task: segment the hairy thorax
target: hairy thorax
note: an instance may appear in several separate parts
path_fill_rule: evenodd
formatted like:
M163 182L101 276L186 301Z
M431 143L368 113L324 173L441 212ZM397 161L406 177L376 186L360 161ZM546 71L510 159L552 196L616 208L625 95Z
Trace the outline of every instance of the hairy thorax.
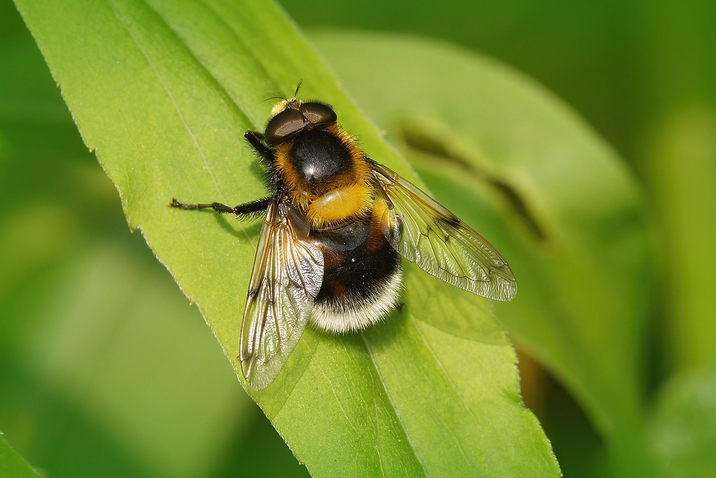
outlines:
M307 131L277 148L277 166L281 172L292 200L302 208L312 226L316 228L323 228L338 225L353 217L363 217L369 210L373 201L372 190L369 180L369 171L361 150L356 146L353 138L334 124L333 130L318 130Z

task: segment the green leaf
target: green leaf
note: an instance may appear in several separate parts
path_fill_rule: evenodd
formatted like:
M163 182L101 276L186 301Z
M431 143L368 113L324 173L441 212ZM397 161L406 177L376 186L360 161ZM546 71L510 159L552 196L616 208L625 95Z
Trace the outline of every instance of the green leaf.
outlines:
M17 478L30 477L39 477L40 475L13 449L10 446L1 433L0 434L0 476Z
M100 4L88 0L60 6L32 0L17 0L17 4L43 52L85 140L119 190L130 227L140 228L157 257L166 264L186 294L196 302L236 370L239 328L259 224L240 223L215 214L189 213L166 207L172 195L184 201L220 201L234 205L266 194L254 156L242 139L243 131L262 127L271 105L263 100L272 93L291 94L300 78L305 80L301 95L333 103L343 124L371 154L410 179L418 181L338 86L336 80L280 9L268 2L187 1L151 0L147 2L115 0ZM273 386L253 396L298 457L315 476L399 474L419 475L556 476L560 472L537 420L520 402L514 351L494 321L489 302L450 287L411 267L406 268L405 306L380 325L362 334L333 337L308 330Z
M436 197L496 245L510 263L518 280L518 295L512 303L495 303L499 318L522 345L551 369L577 396L607 440L621 476L651 476L642 438L641 385L642 339L650 289L651 262L644 208L639 186L610 149L574 113L533 82L495 62L455 47L407 37L327 32L312 37L367 112L387 131L387 137L412 161Z

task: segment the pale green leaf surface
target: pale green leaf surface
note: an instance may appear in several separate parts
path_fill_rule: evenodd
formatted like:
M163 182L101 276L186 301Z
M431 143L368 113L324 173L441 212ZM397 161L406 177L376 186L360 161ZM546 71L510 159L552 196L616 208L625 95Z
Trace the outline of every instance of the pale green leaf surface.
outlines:
M130 226L140 228L158 258L167 265L184 291L197 303L236 370L239 325L259 226L208 213L187 213L166 207L172 195L183 201L219 201L234 204L265 195L254 156L242 139L244 130L262 127L272 103L261 101L273 93L291 94L299 79L304 79L303 98L318 98L334 105L345 128L358 135L368 152L412 180L416 179L336 84L335 79L275 4L260 2L231 3L220 1L195 2L111 0L105 3L86 1L62 6L29 0L16 2L42 50L84 137L118 188ZM488 302L444 285L411 267L406 270L405 307L365 334L333 337L307 330L283 372L268 390L252 394L297 456L315 476L357 475L419 476L423 475L554 476L560 472L537 420L520 402L514 352L494 321Z
M641 439L640 380L641 335L646 314L651 267L643 202L637 185L614 154L575 114L536 84L501 65L461 49L414 38L353 33L324 32L311 36L362 106L415 165L437 197L497 247L509 262L518 280L518 295L512 303L494 303L500 319L519 341L556 373L582 402L608 440L622 476L648 476L648 465Z

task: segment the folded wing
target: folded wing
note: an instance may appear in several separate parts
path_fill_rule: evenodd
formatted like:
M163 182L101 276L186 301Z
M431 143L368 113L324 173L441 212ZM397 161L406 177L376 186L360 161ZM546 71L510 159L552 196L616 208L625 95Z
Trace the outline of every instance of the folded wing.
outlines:
M323 256L319 248L307 238L306 230L288 202L279 198L269 205L260 235L241 328L240 357L243 375L254 390L264 389L276 378L299 339L311 314L314 300L320 289L324 271Z

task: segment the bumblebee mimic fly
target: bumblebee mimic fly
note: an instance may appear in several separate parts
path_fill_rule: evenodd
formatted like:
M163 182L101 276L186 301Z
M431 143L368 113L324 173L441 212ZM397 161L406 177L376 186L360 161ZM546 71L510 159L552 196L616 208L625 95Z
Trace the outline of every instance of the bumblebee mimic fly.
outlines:
M279 373L309 322L319 329L334 333L357 331L378 322L397 306L401 287L401 257L413 262L426 271L448 283L484 297L501 301L510 301L516 294L516 280L506 261L485 239L427 194L388 168L368 157L352 137L337 122L337 115L330 105L319 102L303 102L295 96L275 104L264 132L248 131L244 136L267 170L268 197L232 207L220 203L184 204L172 199L171 207L190 210L212 208L218 212L248 217L265 212L254 263L240 333L240 361L245 380L255 391L266 388Z

